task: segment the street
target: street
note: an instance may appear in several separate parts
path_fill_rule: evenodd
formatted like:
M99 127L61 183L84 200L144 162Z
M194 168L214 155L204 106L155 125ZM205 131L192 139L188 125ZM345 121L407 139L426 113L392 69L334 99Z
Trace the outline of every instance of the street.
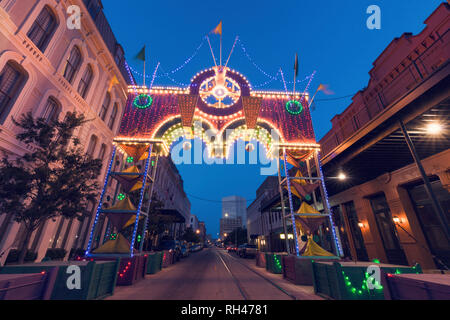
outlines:
M130 287L117 287L114 295L106 300L302 300L321 299L313 294L312 288L307 287L295 286L282 279L282 276L269 274L263 269L256 270L254 259L240 259L236 256L220 249L210 248L197 253L192 254L187 258L154 275L147 275L145 280L139 282L135 285Z

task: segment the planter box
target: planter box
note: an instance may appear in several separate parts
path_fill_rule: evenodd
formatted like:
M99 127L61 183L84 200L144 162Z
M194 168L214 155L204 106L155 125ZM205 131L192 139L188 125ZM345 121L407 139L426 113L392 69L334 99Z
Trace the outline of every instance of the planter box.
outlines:
M263 252L258 252L256 255L256 266L262 268L266 268L266 254Z
M287 255L287 253L266 253L266 270L272 273L277 274L282 274L283 272L282 257Z
M49 300L54 287L55 282L58 272L58 268L52 268L49 273L45 272L37 274L0 274L0 300Z
M161 252L157 252L153 253L148 253L147 262L147 266L146 273L149 274L155 274L160 271L161 271L163 262L163 253Z
M100 299L113 294L115 288L118 269L119 265L118 261L82 261L60 262L51 261L41 263L11 266L7 266L0 268L0 274L34 274L44 272L50 272L54 267L58 268L56 279L50 298L52 300L89 300ZM80 268L81 285L81 289L69 289L67 284L72 283L74 272L67 273L69 266L76 266Z
M107 257L94 257L93 259L96 261L119 261L119 268L117 274L117 286L127 286L132 285L141 280L145 277L147 266L147 255L141 254L143 255L135 255L131 258L132 257L119 257L115 256Z
M174 264L174 252L168 251L162 251L162 256L163 254L162 261L162 267L165 268L169 267L170 265Z
M339 260L339 257L299 257L292 255L282 257L283 273L283 277L289 281L297 285L313 286L313 273L312 262L314 261L318 262L322 261Z
M419 264L413 267L403 266L398 266L386 264L378 264L366 262L328 262L322 261L320 262L312 261L314 289L315 293L320 295L339 300L384 300L384 286L380 285L379 289L369 290L366 280L368 276L367 269L370 266L378 266L383 271L387 273L423 273ZM382 280L380 275L380 281Z
M386 288L384 291L386 300L450 300L450 274L409 274L399 275L383 273Z

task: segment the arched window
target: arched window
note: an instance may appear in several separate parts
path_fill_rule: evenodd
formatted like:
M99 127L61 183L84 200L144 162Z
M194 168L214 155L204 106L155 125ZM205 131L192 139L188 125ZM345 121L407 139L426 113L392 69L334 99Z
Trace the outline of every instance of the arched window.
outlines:
M19 94L23 87L26 81L27 76L25 72L19 65L12 61L9 61L0 73L0 125L4 122L11 109L13 105L15 100Z
M118 107L117 103L115 103L113 108L111 114L109 121L108 126L112 131L117 117L118 111Z
M87 155L93 158L93 157L96 147L98 139L95 135L92 135L90 139L90 140L87 151L86 150Z
M105 156L106 150L106 145L104 144L102 144L99 152L98 159L103 160Z
M85 99L86 97L92 81L93 75L92 67L89 65L88 65L80 81L78 88L78 93Z
M46 5L42 10L37 18L34 22L29 31L27 35L34 44L43 52L44 52L52 37L57 26L57 21L55 16L52 10Z
M74 46L67 61L64 73L64 77L68 82L72 84L73 80L74 80L75 76L79 69L82 61L82 56L80 51L78 47Z
M57 120L60 112L60 105L57 100L53 97L49 97L46 104L43 115L42 116L46 121L48 123Z
M106 117L110 104L111 100L111 96L109 92L107 92L101 108L99 115L100 118L104 121Z

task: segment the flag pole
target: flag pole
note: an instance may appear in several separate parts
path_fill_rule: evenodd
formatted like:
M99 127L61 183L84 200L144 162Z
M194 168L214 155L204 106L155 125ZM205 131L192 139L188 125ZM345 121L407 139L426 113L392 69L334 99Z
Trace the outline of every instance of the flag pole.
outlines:
M222 66L222 33L221 31L220 38L220 66Z
M144 59L144 63L143 76L143 86L145 87L146 70L146 62Z
M210 42L209 36L208 35L206 36L211 52L214 62L214 63L217 68L217 65L213 50Z

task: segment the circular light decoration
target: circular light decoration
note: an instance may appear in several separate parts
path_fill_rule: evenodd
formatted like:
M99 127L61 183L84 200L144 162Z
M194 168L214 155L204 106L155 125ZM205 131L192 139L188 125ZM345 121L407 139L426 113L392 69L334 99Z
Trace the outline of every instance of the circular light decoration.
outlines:
M133 163L134 162L134 158L132 157L128 157L127 159L127 163Z
M241 89L238 83L234 80L226 76L222 84L218 84L217 76L214 76L207 79L200 84L200 91L199 89L200 96L204 103L210 107L221 109L229 108L230 107L237 103L241 95Z
M303 106L302 105L299 101L295 100L291 100L286 103L286 111L292 115L297 115L301 114L303 110Z
M150 95L144 94L140 94L134 99L133 104L136 108L141 109L146 109L150 107L153 103L153 99Z
M121 201L124 200L126 196L122 193L120 193L117 198L120 202Z

